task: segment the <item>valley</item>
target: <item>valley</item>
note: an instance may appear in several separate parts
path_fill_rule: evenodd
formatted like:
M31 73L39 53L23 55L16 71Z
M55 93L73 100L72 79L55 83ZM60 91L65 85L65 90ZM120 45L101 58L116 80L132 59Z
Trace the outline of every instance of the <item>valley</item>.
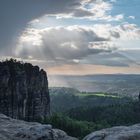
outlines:
M55 127L61 129L65 131L70 135L77 138L81 139L86 135L89 133L105 128L109 128L114 126L127 125L131 125L140 122L140 103L138 97L134 98L131 97L133 96L126 96L119 94L115 94L103 92L80 92L79 90L71 88L63 87L51 87L49 89L51 101L51 114L52 114L50 118L46 118L46 123L50 123L51 124Z

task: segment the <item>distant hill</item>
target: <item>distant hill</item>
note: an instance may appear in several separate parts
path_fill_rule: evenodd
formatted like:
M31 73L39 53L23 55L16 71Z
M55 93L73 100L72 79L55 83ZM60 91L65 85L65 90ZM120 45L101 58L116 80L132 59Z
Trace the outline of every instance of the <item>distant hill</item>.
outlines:
M121 74L117 74L113 75L109 74L107 75L94 75L76 76L67 76L63 75L55 76L49 76L49 81L50 86L64 86L68 87L75 88L81 91L92 92L104 92L109 93L120 94L126 96L137 97L140 90L140 75L136 75L126 74L127 75Z
M50 87L49 90L50 94L54 94L52 95L57 94L76 94L80 92L79 90L73 88L65 87Z

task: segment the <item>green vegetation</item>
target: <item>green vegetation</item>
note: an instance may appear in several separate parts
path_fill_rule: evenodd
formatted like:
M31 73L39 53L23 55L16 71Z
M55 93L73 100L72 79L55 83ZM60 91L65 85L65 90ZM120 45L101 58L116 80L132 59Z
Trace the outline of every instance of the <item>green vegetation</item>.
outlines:
M86 95L87 97L90 96L88 97L95 96L108 97L117 98L121 98L119 96L115 95L111 95L103 93L82 93L84 92L76 94L78 96L84 97L83 96L85 97Z
M51 97L51 103L52 116L48 118L47 117L43 123L52 124L53 127L61 129L68 133L70 135L78 138L81 139L88 134L94 131L114 126L123 125L129 125L133 124L138 123L140 122L140 103L130 98L121 98L116 95L117 96L110 95L106 93L83 93L85 92L79 93L69 94L69 92L55 92L55 94L54 95L53 92L50 93Z
M63 113L71 109L79 107L90 108L97 106L104 106L120 104L125 104L125 103L130 101L133 99L127 98L121 98L116 95L111 95L104 93L79 93L81 92L72 94L74 93L73 92L69 93L70 92L64 92L64 90L59 91L61 92L54 92L56 93L50 92L51 100L51 109L52 113Z
M74 137L76 137L80 139L81 139L86 135L95 130L100 129L100 126L97 125L92 122L84 121L80 121L73 119L70 118L70 117L60 114L56 114L52 115L50 118L46 118L44 122L42 123L52 124L53 127L58 128L64 130L68 134Z
M94 131L96 131L104 128L108 128L113 126L126 125L131 125L136 123L140 123L140 103L135 101L131 101L133 102L129 102L122 105L120 104L116 105L102 106L98 106L90 108L85 107L81 107L70 109L70 110L60 114L61 113L54 113L51 117L47 118L46 119L43 123L52 124L54 128L58 128L63 130L69 134L70 135L78 138L81 139L88 134Z
M65 114L74 119L88 121L93 122L97 124L101 124L102 126L102 122L107 122L105 123L109 125L108 126L125 125L130 125L135 123L139 123L140 121L140 103L135 101L120 105L122 104L114 105L104 106L88 108L78 107L80 108L74 108L65 113Z

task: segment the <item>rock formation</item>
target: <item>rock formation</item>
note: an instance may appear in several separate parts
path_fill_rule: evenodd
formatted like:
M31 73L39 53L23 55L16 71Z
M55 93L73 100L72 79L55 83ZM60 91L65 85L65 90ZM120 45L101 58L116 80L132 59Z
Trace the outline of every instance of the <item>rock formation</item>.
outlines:
M46 73L43 69L40 70L38 66L34 66L28 63L22 63L11 59L4 62L0 62L0 112L13 118L19 119L32 120L43 118L49 114L50 98L49 99L48 83Z
M92 133L85 137L83 140L140 140L140 124L136 124L136 125L125 127L127 126L122 126L114 127L106 129L105 129L98 131Z
M39 123L31 122L27 122L19 120L13 119L2 114L0 114L0 140L78 140L78 139L68 136L64 131L57 129L52 129L52 126L50 125L43 125ZM94 132L85 137L83 140L140 140L140 124L136 124L136 125L125 127L127 126L121 126L109 128Z
M51 125L43 125L39 123L28 122L12 119L11 118L6 116L2 114L0 114L0 140L76 140L78 139L68 136L64 131L57 129L52 129Z

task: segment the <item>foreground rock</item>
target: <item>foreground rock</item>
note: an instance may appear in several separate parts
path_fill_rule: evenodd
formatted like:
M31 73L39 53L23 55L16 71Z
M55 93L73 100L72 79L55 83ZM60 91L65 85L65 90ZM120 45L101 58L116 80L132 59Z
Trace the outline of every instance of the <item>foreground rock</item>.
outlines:
M43 125L39 123L35 123L22 121L13 119L2 114L0 114L0 140L76 140L78 139L69 136L63 131L56 129L51 129L53 128L49 125Z
M46 73L44 70L40 70L38 66L34 66L28 63L22 63L12 59L4 62L0 62L0 112L9 116L13 118L19 119L34 120L46 117L48 114L49 116L50 108L49 110L50 102L48 87L48 82Z
M85 137L84 140L140 140L140 124L138 124L131 126L127 127L123 126L115 127L110 128L101 130L99 131L94 132Z

